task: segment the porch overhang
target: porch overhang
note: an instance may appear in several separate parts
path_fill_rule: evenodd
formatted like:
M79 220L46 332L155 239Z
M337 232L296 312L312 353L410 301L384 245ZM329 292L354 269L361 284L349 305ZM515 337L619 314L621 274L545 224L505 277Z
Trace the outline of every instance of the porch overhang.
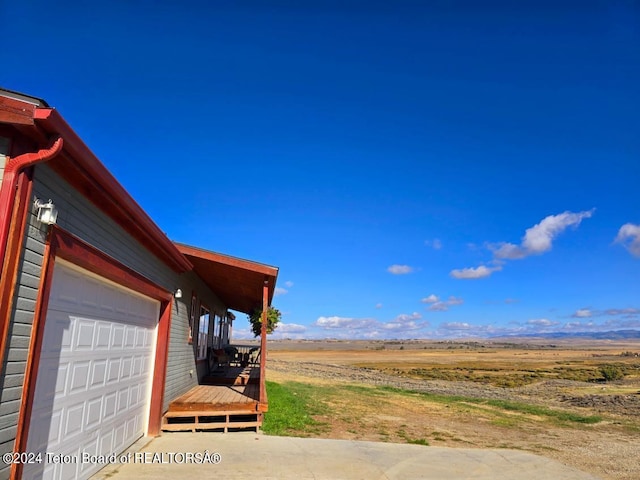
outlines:
M193 266L195 273L219 296L221 301L230 309L249 314L256 308L261 309L263 304L263 288L266 282L269 294L268 305L272 303L279 268L243 259L226 255L175 242L177 248Z

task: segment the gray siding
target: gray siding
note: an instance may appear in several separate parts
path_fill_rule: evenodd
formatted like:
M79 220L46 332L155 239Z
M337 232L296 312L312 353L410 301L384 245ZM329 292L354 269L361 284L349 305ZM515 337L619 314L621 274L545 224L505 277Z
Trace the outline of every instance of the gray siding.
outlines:
M193 346L187 344L189 311L192 291L196 291L198 295L214 312L225 312L225 307L197 276L191 272L179 275L174 272L108 217L85 199L45 164L35 168L33 195L41 199L52 199L59 211L57 224L61 227L131 268L165 289L172 291L179 287L184 292L183 297L174 303L170 331L169 348L163 409L167 409L170 402L197 384L198 378ZM45 230L35 221L35 214L31 212L19 269L17 291L14 301L14 311L10 328L10 337L5 375L0 394L0 454L13 450L24 376L28 358L33 319L40 281L45 243ZM8 477L8 469L0 470L0 478Z

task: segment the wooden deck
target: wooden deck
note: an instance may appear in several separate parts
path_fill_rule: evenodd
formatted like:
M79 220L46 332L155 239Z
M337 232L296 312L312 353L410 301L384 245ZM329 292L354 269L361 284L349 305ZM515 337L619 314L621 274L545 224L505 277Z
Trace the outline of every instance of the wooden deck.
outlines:
M265 409L260 403L260 393L259 370L251 367L229 369L217 376L209 376L204 379L208 384L198 385L170 403L168 411L163 418L162 431L179 431L220 430L226 432L232 429L241 430L250 428L258 430L262 423L262 414Z
M253 366L242 367L226 366L228 367L218 369L203 379L201 384L208 385L246 385L252 383L259 383L259 367Z
M169 411L208 411L231 410L238 410L257 411L256 406L259 400L259 385L254 384L236 386L232 385L215 386L213 385L200 385L195 387L171 403L169 407Z

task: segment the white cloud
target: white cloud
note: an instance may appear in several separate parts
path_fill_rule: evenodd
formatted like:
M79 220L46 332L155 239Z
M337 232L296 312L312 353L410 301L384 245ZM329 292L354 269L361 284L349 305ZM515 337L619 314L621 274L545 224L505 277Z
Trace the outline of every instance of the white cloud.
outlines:
M381 303L377 303L375 306L376 309L381 309L383 306L383 304Z
M579 321L571 322L566 323L563 327L563 330L567 330L575 332L586 331L606 331L624 329L640 329L640 318L636 317L624 317L622 318L609 318L604 322L600 323L590 320L584 323Z
M290 333L303 333L307 331L307 327L303 325L292 323L284 323L280 322L278 325L275 332L283 334Z
M419 330L429 325L428 322L417 322L422 318L421 313L415 312L411 314L403 314L399 315L392 321L381 324L381 328L387 331L392 330L402 332Z
M543 319L532 319L525 322L529 325L531 325L539 327L549 327L553 326L558 325L558 322L555 322L545 318L541 318Z
M519 301L518 299L508 298L504 300L504 303L509 304L518 303Z
M489 245L489 247L494 253L494 257L500 259L521 259L531 255L538 255L551 250L553 240L568 227L577 227L583 219L591 217L595 209L575 213L567 211L557 215L550 215L546 217L540 222L532 227L527 229L520 245L505 242L494 245Z
M523 248L516 245L509 243L504 242L497 244L489 244L488 248L493 251L495 258L504 259L521 259L527 257L526 253Z
M432 294L427 297L424 298L420 301L423 303L435 303L439 301L439 297L437 295L433 294Z
M430 311L447 311L448 309L448 305L444 302L439 301L441 302L436 302L429 306L428 309Z
M612 316L616 316L628 318L634 318L640 316L640 309L636 308L611 308L604 310L594 310L587 308L582 308L577 310L570 316L573 318L588 318L595 317Z
M460 305L464 303L464 301L462 298L453 296L450 296L447 301L447 304L450 305Z
M295 282L290 281L286 281L285 284L285 286L289 288L293 287L294 283Z
M567 211L560 214L547 216L542 221L526 230L520 245L507 242L485 244L493 253L493 263L497 265L493 267L480 266L475 268L454 269L450 272L450 276L457 279L476 279L488 277L495 271L501 271L503 260L510 260L521 259L531 255L539 255L551 250L553 240L568 227L577 227L583 219L591 217L596 209L576 213ZM638 246L638 253L640 257L640 240Z
M411 322L422 318L421 314L417 312L413 312L412 314L401 314L397 316L394 320L394 322L399 322L403 323L407 322Z
M280 322L276 329L270 336L270 338L277 339L304 339L308 337L308 327L303 325L292 323L284 323ZM234 337L237 335L234 329Z
M430 240L426 240L425 243L425 245L430 247L436 250L438 250L442 248L442 244L441 240L437 239Z
M502 270L502 266L491 267L487 267L482 265L476 268L471 268L455 269L450 272L450 276L457 279L477 279L486 277L490 276L493 272Z
M409 274L410 273L414 271L415 270L411 267L407 265L401 265L395 264L388 267L387 271L395 275Z
M288 293L288 290L285 289L280 287L276 287L274 291L274 295L276 296L283 295Z
M416 336L416 332L425 328L430 324L426 321L421 321L422 315L417 312L410 314L402 314L387 322L383 322L369 318L363 318L361 319L335 316L331 317L320 317L314 322L313 326L322 328L326 331L331 331L332 336L338 338L387 338L392 334L394 338L401 337L412 338Z
M313 325L327 329L359 329L370 328L376 325L376 320L368 318L355 318L334 316L328 317L320 316Z
M621 227L614 241L616 243L621 243L634 257L640 257L640 225L628 223Z
M464 303L463 299L455 296L451 296L445 301L439 301L438 296L432 295L421 301L432 304L428 308L428 310L433 311L447 311L450 306L459 305ZM425 302L425 300L432 300L428 302Z
M622 315L631 317L635 316L640 315L640 309L634 308L627 308L623 309L608 309L604 311L608 315L616 316L618 315Z
M577 318L586 318L590 317L594 314L593 313L590 309L586 308L576 310L576 311L572 316L572 317Z
M448 330L469 330L473 328L473 326L468 323L464 322L450 322L446 323L441 323L440 328Z

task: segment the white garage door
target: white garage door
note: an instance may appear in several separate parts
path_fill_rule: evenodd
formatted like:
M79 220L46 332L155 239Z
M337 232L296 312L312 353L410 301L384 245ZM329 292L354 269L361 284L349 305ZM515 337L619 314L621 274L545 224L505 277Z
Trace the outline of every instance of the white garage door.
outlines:
M64 479L87 478L103 466L83 462L83 452L93 455L107 455L121 452L146 433L155 351L156 331L160 305L158 301L148 298L61 260L57 260L54 270L27 443L27 452L43 452L43 463L24 466L24 478L47 478ZM69 462L56 464L45 460L59 454L68 456Z

